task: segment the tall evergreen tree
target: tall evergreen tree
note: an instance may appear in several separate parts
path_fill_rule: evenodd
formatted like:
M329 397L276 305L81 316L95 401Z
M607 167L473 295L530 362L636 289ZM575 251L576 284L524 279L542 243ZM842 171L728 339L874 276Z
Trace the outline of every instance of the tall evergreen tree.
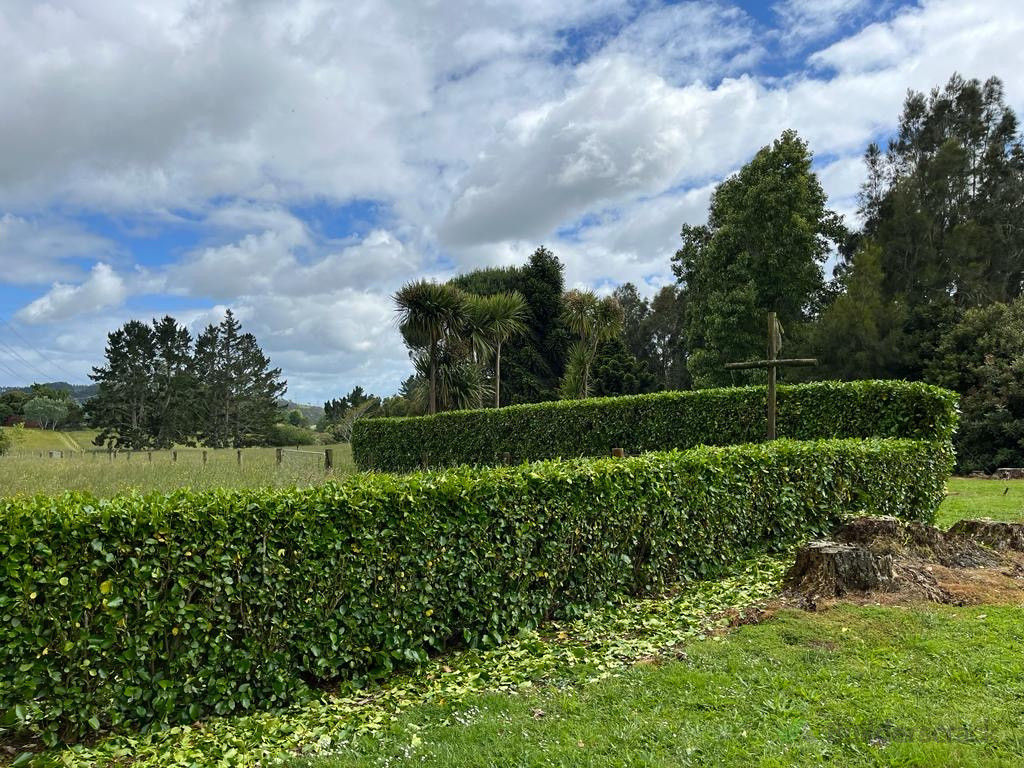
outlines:
M214 447L240 447L267 442L273 425L278 421L279 401L288 385L280 379L281 368L270 368L270 362L251 333L242 333L240 323L229 308L219 326L209 325L197 340L194 361L200 399L199 438L207 445Z
M723 369L724 363L754 356L764 351L764 313L773 310L790 333L807 319L813 302L824 287L822 267L831 247L846 236L840 217L826 207L826 195L811 168L812 153L794 131L787 131L770 146L762 148L748 164L717 187L712 197L707 225L682 227L683 246L674 257L673 270L687 291L687 332L688 366L696 386L728 385L732 377Z
M166 316L153 324L153 348L154 356L152 372L153 406L151 410L151 425L150 430L155 446L165 448L188 441L195 433L198 406L197 399L197 383L192 368L192 338L188 329L181 325L171 316Z
M101 429L95 442L133 449L149 448L155 443L152 431L153 411L156 406L153 382L154 377L155 339L153 327L133 319L116 331L109 334L105 351L106 365L94 368L90 378L98 384L98 394L87 402L87 410L91 423Z

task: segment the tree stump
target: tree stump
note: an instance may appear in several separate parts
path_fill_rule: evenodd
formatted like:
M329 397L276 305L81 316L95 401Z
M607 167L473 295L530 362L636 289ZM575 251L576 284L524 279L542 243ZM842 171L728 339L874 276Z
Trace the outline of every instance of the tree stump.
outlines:
M893 576L893 560L891 555L876 555L866 548L860 546L829 541L815 541L806 545L797 553L796 562L787 575L785 582L787 591L820 597L840 597L851 591L867 591L886 587L891 583Z
M977 519L973 520L960 520L950 528L949 535L966 537L976 542L980 542L994 549L1001 550L1009 549L1016 551L1024 551L1024 523L1015 523L995 521L988 519Z

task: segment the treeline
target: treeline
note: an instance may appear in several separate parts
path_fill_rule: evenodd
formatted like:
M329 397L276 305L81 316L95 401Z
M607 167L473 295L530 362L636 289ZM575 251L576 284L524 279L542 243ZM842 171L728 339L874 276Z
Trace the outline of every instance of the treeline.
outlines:
M273 368L251 333L243 333L239 322L229 309L219 325L209 325L194 341L188 329L169 316L148 324L133 319L108 336L104 366L94 368L90 377L98 384L98 394L85 404L89 422L101 430L95 442L130 449L167 448L175 444L201 444L212 447L241 447L269 443L276 422L282 417L279 401L286 388L279 368Z
M671 262L677 283L663 287L649 300L628 282L605 299L565 288L559 259L542 246L521 267L480 269L443 284L412 282L395 295L402 333L416 371L396 396L380 403L373 415L405 415L467 407L761 382L762 371L726 371L724 363L762 357L766 347L765 314L774 310L783 325L785 355L820 359L817 368L785 373L791 380L893 378L925 380L960 392L962 417L956 440L961 471L1024 464L1024 155L1017 119L997 78L982 82L955 76L929 94L908 92L895 135L884 150L872 143L865 152L867 179L860 195L861 230L852 229L828 206L806 142L789 130L714 190L706 225L681 227L682 244ZM487 312L486 298L502 303L505 314Z
M10 388L0 394L0 427L21 424L46 429L74 429L82 426L84 418L83 409L74 398L70 385L63 386L59 383L43 384L36 383L27 388Z

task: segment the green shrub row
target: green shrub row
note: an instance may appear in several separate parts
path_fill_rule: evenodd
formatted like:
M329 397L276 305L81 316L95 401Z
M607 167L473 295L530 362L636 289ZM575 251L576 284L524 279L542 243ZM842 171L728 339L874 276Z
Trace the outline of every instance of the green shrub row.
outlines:
M0 499L0 711L7 728L70 741L121 723L177 722L287 704L311 694L307 684L344 676L378 674L453 643L499 643L509 632L622 595L655 592L669 582L713 573L745 553L768 546L781 547L825 530L845 512L887 513L907 519L931 520L952 462L948 443L901 440L779 441L775 443L506 467L395 475L371 474L308 489L181 492L96 500L80 495Z
M543 459L608 455L613 447L621 447L629 454L676 449L684 450L699 445L727 445L763 441L766 431L766 388L745 387L552 402L495 409L447 412L431 416L364 420L355 423L352 440L353 457L359 469L402 472L427 466L438 467L466 464L485 465L501 463L507 454L513 463ZM885 437L949 440L956 423L956 394L927 384L898 381L859 381L855 382L826 382L778 387L777 435L797 439Z

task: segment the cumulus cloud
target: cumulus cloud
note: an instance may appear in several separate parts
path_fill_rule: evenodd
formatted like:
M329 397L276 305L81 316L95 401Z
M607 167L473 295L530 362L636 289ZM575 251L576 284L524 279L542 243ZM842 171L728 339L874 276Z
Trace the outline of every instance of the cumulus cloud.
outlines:
M16 313L16 319L31 324L60 321L81 314L93 313L106 308L119 305L128 296L125 282L107 263L99 262L92 269L87 279L78 285L63 283L55 283L48 292L33 301Z
M57 356L73 354L46 324L76 315L100 337L132 314L121 303L146 317L160 313L163 299L175 315L199 328L234 306L291 380L292 390L319 399L357 383L392 392L410 368L392 322L390 295L405 280L524 260L541 241L562 257L570 285L604 286L630 279L648 292L671 279L669 264L682 222L701 223L714 185L789 127L809 141L833 207L853 217L865 143L892 130L907 88L930 89L958 70L968 76L1002 75L1011 104L1024 107L1023 8L997 0L924 0L912 7L858 0L780 0L766 23L729 2L664 4L653 0L502 0L429 4L412 1L190 3L164 0L128 7L91 0L23 4L0 14L0 254L7 281L54 286L17 314ZM118 219L129 230L185 227L196 236L155 260L130 261L115 233L90 227L92 214ZM309 209L340 210L353 200L368 201L380 212L356 229L327 226Z
M28 218L5 213L0 216L0 271L6 284L43 285L80 276L81 270L77 261L100 255L110 255L117 247L105 238L92 234L71 222L41 218Z

